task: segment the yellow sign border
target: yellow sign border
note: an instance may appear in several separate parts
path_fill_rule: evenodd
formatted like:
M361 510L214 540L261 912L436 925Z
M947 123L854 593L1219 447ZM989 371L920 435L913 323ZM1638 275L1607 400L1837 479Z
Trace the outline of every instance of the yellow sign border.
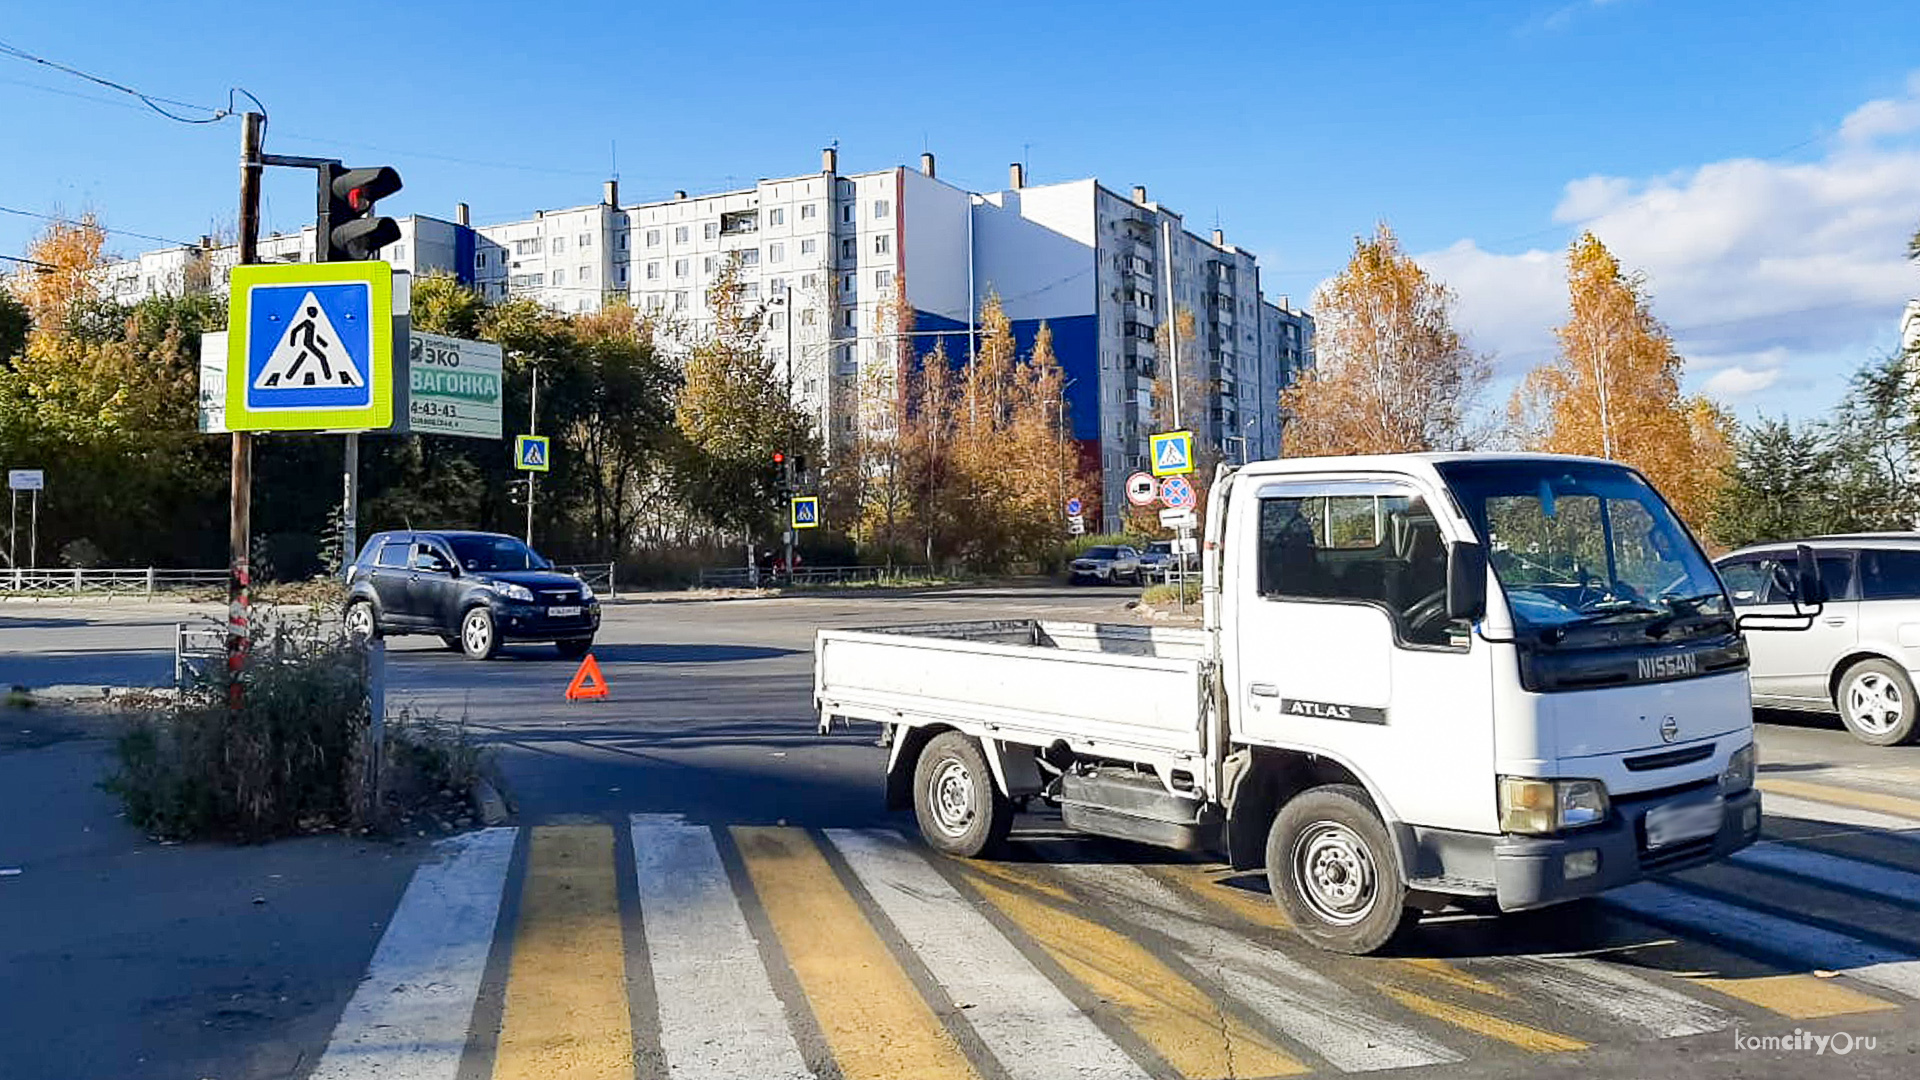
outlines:
M790 509L790 517L791 527L795 529L819 527L819 496L796 496L791 498ZM811 504L814 510L813 520L809 522L800 522L798 514L799 505L804 502Z
M521 471L549 472L551 463L551 437L525 434L517 434L514 440L514 462L516 470ZM538 466L524 464L524 447L531 442L539 442L543 447L542 464Z
M1153 476L1158 477L1189 474L1194 473L1193 434L1191 429L1151 434L1149 460ZM1183 468L1162 469L1159 463L1159 446L1168 441L1184 441L1186 451L1185 456L1186 464Z
M384 260L340 263L305 263L239 266L232 268L229 289L228 351L225 425L231 431L383 430L393 426L393 270ZM248 410L246 400L252 292L255 288L337 284L364 281L369 287L369 404L363 407L300 409Z

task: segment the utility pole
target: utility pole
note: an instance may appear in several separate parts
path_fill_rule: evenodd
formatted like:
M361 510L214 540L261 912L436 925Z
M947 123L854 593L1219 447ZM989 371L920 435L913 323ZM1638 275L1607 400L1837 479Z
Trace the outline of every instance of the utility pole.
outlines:
M526 475L527 491L527 508L525 542L528 548L532 548L536 475L534 471L528 470ZM537 412L538 368L536 364L531 366L529 424L529 435L537 435Z
M230 552L227 649L230 708L237 711L241 702L240 676L250 644L250 505L252 432L237 429L231 433ZM249 111L242 116L237 264L246 265L258 262L259 212L263 163L261 159L265 114Z
M1170 220L1162 220L1163 237L1162 256L1166 270L1165 278L1167 295L1165 308L1168 331L1169 365L1172 394L1172 421L1174 430L1182 429L1181 414L1182 396L1179 366L1178 309L1175 293L1173 237Z
M794 488L793 435L791 420L793 411L793 369L794 365L792 287L783 284L783 318L786 334L785 370L787 423L788 435L784 449L785 457L783 466L787 501L785 510L784 546L785 572L788 583L792 583L795 540L795 532L792 514L792 500L796 493Z

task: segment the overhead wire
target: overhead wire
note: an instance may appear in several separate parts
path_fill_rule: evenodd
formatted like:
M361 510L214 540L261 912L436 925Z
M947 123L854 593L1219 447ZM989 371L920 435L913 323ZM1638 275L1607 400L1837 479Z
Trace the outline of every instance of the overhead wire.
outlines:
M143 233L124 229L111 228L94 223L0 205L0 212L68 226L80 226L90 224L104 233L125 236L178 246L197 246L197 241L187 241L169 237Z
M230 88L227 104L223 107L214 107L148 93L127 85L27 51L4 41L0 41L0 54L61 72L132 97L157 114L175 122L198 125L217 123L235 114L237 98L243 95L264 113L264 108L252 94L239 87ZM183 116L164 106L208 113L205 117Z

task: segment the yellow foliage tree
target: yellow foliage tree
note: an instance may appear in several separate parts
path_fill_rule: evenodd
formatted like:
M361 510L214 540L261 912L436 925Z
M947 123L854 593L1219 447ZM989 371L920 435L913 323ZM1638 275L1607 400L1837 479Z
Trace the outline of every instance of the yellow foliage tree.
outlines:
M1469 448L1474 438L1473 408L1491 372L1487 358L1473 352L1451 324L1452 292L1404 253L1389 226L1382 221L1371 239L1359 238L1347 268L1320 288L1314 301L1318 365L1281 393L1284 454L1297 456L1410 452Z
M1731 459L1731 417L1707 398L1683 396L1680 386L1684 365L1665 326L1652 314L1644 276L1628 272L1598 238L1588 231L1575 240L1568 251L1569 318L1555 330L1560 345L1557 358L1531 371L1515 393L1509 412L1529 448L1550 452L1591 455L1620 461L1640 469L1690 523L1704 523Z
M103 253L105 234L93 212L84 213L78 220L67 220L56 212L46 228L28 246L25 253L27 260L12 282L12 290L26 308L33 324L40 332L51 332L63 326L78 306L98 298L95 270L105 264Z

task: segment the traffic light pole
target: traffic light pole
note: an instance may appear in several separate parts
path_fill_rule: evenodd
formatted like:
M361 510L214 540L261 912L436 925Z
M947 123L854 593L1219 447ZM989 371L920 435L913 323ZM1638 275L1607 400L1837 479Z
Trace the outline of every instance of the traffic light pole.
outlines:
M238 712L242 691L240 678L250 644L250 505L252 432L238 430L231 432L230 545L227 648L229 708ZM258 261L263 142L265 115L247 111L242 118L237 264L248 265Z
M537 472L528 469L526 476L527 486L526 501L527 509L525 542L528 548L532 548L536 478ZM532 364L530 384L529 435L537 435L537 414L538 366Z

